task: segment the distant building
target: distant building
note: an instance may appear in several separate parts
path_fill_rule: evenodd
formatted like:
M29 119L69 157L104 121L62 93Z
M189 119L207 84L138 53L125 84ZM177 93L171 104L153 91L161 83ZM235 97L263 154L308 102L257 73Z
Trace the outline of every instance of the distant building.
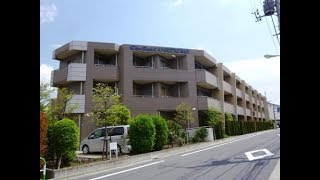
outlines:
M271 120L275 120L277 123L278 124L280 125L280 105L269 103L268 102L268 106L269 118Z

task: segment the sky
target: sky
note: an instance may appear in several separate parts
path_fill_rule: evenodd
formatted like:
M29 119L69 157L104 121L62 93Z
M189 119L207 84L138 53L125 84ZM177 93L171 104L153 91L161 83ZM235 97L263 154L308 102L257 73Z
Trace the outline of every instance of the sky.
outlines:
M201 49L212 55L218 62L222 62L225 66L263 95L267 95L267 100L275 104L280 104L280 56L268 59L264 58L264 54L279 55L280 49L275 33L271 17L267 17L258 22L252 12L259 10L260 15L263 15L262 0L133 0L119 0L115 1L109 0L70 0L66 1L56 0L40 0L40 81L50 82L51 71L58 68L59 62L52 59L52 53L54 49L73 40L107 42L119 44L136 44L173 47L180 48ZM277 29L277 16L272 16Z

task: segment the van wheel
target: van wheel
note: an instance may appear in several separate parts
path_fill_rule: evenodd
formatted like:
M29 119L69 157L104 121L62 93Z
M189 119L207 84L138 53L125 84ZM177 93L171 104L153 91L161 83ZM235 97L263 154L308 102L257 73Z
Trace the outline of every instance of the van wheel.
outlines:
M83 153L86 154L91 153L89 151L89 147L86 145L85 144L82 148Z

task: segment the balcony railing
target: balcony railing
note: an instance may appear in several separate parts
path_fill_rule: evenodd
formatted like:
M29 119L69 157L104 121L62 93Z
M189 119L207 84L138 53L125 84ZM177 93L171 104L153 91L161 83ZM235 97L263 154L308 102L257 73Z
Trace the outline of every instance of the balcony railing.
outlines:
M218 87L218 82L216 76L208 71L204 69L196 69L196 80L197 82L201 82L209 84L215 87Z
M203 96L199 96L197 97L198 103L198 109L200 110L204 110L209 108L210 107L214 107L218 109L220 109L220 104L219 100L211 97Z
M245 97L246 101L250 102L249 101L250 96L246 93L245 92Z
M243 107L239 106L237 106L237 114L242 115L244 115L244 111Z
M226 102L224 102L224 111L227 112L234 114L234 105Z
M86 79L86 64L78 63L70 63L69 65L59 69L53 71L52 76L53 74L52 83L55 84L67 81L85 81Z
M246 116L251 116L251 110L250 109L246 109Z
M242 97L242 96L241 89L240 91L237 87L236 89L236 94L238 97Z
M231 86L230 84L224 81L223 82L223 86L224 90L230 93L232 93Z

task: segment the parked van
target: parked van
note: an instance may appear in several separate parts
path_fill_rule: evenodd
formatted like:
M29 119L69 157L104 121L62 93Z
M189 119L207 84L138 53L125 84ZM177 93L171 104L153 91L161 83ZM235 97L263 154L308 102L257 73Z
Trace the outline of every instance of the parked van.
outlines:
M94 152L102 152L103 150L103 143L106 132L105 127L101 127L96 129L91 133L80 143L80 147L84 154L86 154ZM117 126L107 126L107 131L108 133L107 140L111 140L111 142L117 142L118 144L118 151L119 153L123 152L128 153L128 149L127 145L128 139L126 139L129 129L129 125L119 125Z

